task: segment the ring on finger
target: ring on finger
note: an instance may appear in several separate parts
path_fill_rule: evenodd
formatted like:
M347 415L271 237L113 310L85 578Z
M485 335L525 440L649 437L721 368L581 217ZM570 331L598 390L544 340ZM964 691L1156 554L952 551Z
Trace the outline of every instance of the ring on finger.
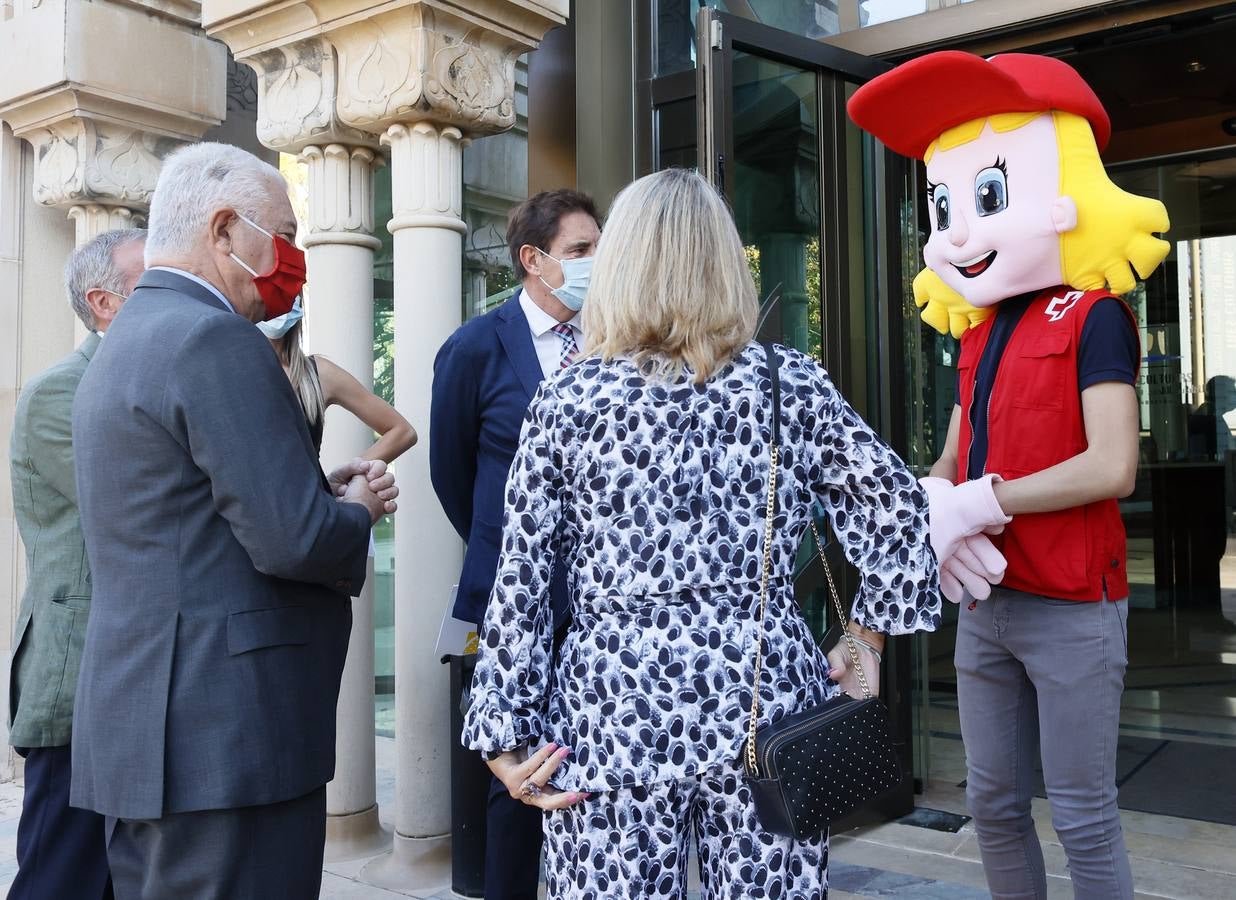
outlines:
M521 787L521 796L525 799L533 799L541 797L543 793L542 789L530 779L524 781Z

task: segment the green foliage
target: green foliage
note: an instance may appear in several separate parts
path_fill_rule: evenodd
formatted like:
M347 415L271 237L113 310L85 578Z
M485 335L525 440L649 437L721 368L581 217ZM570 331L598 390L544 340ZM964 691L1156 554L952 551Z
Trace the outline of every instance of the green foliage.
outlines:
M393 298L374 298L374 393L390 404L394 406L394 321Z

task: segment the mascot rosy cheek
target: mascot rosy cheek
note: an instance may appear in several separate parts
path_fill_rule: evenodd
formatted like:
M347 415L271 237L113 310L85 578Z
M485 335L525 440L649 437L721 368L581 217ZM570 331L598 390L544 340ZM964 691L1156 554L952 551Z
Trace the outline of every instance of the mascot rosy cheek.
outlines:
M1054 58L1024 54L1003 54L987 60L960 51L943 51L915 59L859 88L847 107L854 122L897 152L926 162L932 232L923 251L926 267L914 281L914 294L926 323L957 338L990 315L990 307L1007 298L1062 285L1084 292L1105 289L1118 296L1134 289L1135 275L1146 278L1168 254L1171 245L1153 235L1168 230L1168 214L1160 202L1126 193L1110 181L1099 156L1110 136L1110 122L1098 98L1070 66Z

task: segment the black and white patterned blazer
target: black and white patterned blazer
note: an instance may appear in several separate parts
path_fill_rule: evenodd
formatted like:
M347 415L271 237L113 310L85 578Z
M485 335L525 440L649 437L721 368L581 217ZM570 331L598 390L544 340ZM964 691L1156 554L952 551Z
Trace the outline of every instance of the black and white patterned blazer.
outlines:
M502 551L495 586L486 614L462 742L477 751L497 751L549 739L574 750L553 780L562 789L599 791L684 777L737 759L749 713L769 466L770 383L764 348L752 342L706 384L650 382L627 360L584 359L544 383L530 406L508 482ZM792 570L813 503L824 506L848 557L863 574L852 616L869 627L892 635L934 629L940 620L937 562L929 545L925 495L908 469L852 409L816 362L800 352L778 347L782 362L782 454L761 698L762 721L773 720L831 696L838 688L826 679L828 665L793 600ZM570 566L573 625L554 659L548 580L555 557Z

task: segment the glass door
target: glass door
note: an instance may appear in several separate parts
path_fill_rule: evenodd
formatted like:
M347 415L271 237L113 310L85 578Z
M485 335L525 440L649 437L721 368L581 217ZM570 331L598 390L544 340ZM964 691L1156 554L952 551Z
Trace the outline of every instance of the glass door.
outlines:
M896 448L904 439L904 422L891 411L902 401L893 386L901 381L901 354L889 350L900 346L902 313L900 200L905 182L903 164L852 125L845 113L846 99L858 85L888 69L883 63L705 7L698 12L696 34L701 36L696 78L698 166L729 198L762 306L760 336L806 351L821 361L852 405ZM904 743L908 771L911 764L910 642L890 641L883 681L896 732ZM833 621L823 572L809 540L800 551L795 593L814 631L822 640ZM826 552L844 598L854 595L858 581L835 543L826 537ZM913 782L909 779L874 815L886 819L908 813L913 805Z

